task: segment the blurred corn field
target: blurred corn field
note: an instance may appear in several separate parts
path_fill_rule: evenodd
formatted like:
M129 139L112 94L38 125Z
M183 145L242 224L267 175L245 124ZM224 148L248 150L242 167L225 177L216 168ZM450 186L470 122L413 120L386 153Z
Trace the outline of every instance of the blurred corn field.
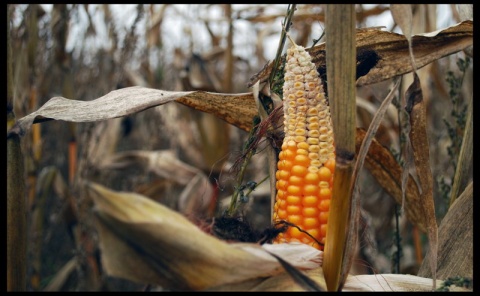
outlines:
M272 187L269 153L279 152L282 133L261 132L260 121L271 120L282 94L272 86L272 106L262 106L271 116L259 113L262 91L252 94L255 83L268 81L289 5L177 4L101 5L87 4L11 4L7 6L8 64L7 133L21 119L26 119L55 97L58 108L38 113L16 133L7 134L8 181L8 289L34 291L127 291L191 289L250 290L252 286L226 287L222 281L187 285L165 271L152 275L146 272L150 253L140 252L139 258L124 258L127 269L111 258L121 258L122 251L106 237L105 217L126 217L139 223L144 235L133 236L148 250L157 248L148 238L155 230L150 221L142 220L149 212L129 213L130 196L119 198L119 192L135 193L178 213L203 229L225 214L233 198L238 198L236 211L251 228L254 236L271 227ZM473 186L472 140L473 64L473 5L452 5L423 4L411 5L411 33L404 33L392 16L389 5L357 5L355 9L355 27L369 39L356 41L366 46L377 46L384 55L375 58L366 71L395 58L396 39L389 39L380 45L381 32L395 32L396 36L413 36L413 54L422 52L417 71L426 112L426 123L436 222L439 226L438 278L446 286L455 275L466 281L473 279L472 244L472 223L467 223L466 250L467 254L460 270L443 271L443 243L442 223L456 199L463 195L471 203ZM419 212L404 210L398 190L389 190L373 166L365 166L359 176L361 209L359 213L358 240L349 275L394 274L433 277L427 264L428 237ZM383 101L400 77L397 93L388 107L375 135L374 157L382 147L403 167L410 160L402 157L406 141L404 111L407 90L414 81L410 70L388 75L376 68L379 78L360 73L357 60L356 115L357 138L368 129ZM324 43L325 5L297 4L288 31L296 44L309 48L317 67L325 48L314 49ZM75 103L92 102L99 97L106 100L95 108ZM473 220L471 204L460 217ZM70 109L85 110L85 117L70 115ZM26 255L19 259L11 255L15 248ZM108 206L117 202L120 208L114 214ZM189 239L171 230L167 235ZM415 39L420 34L429 42ZM111 272L114 267L120 270L116 275ZM236 102L228 104L229 96Z

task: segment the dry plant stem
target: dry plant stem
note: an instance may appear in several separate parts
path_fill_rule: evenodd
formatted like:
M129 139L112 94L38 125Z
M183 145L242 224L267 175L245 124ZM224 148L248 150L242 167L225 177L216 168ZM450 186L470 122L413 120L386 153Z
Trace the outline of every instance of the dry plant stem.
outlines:
M24 176L23 157L20 144L20 137L17 135L7 140L7 291L24 291L26 286L26 282L25 278L26 274L27 228ZM9 115L7 120L13 120L12 115Z
M225 62L226 68L225 67L224 85L223 83L224 88L223 91L227 93L232 92L233 80L232 82L233 72L233 33L232 10L231 4L225 4L225 15L228 21L227 47L225 51Z
M228 216L234 216L236 213L238 196L240 192L240 187L243 181L246 170L249 162L251 158L254 154L254 150L249 150L246 155L242 162L242 165L239 172L237 176L236 185L236 187L231 200L228 211ZM251 130L255 132L255 129Z
M69 183L73 185L75 175L77 168L77 140L73 140L69 142Z
M45 213L49 211L46 208L46 203L47 197L51 194L51 189L53 188L53 184L57 171L52 167L43 169L38 179L39 189L34 191L38 196L35 201L35 204L31 211L30 229L31 237L30 239L31 245L30 249L31 253L32 274L30 278L30 283L34 290L39 290L41 278L42 252L42 247L45 235L44 222Z
M274 207L276 192L275 186L276 182L275 174L277 166L278 156L274 148L274 142L270 137L266 137L269 144L270 145L266 145L266 151L268 163L268 168L270 179L270 186L271 190L270 197L271 204L270 211L270 216L269 220L271 220ZM265 92L266 95L271 96L273 101L280 101L280 99L272 95L272 93L270 90L270 86L269 82L264 85L262 90L260 90L260 83L256 82L253 86L253 91L252 93L259 116L262 121L268 120L269 115L267 111L264 107L261 101L260 96L260 91ZM275 133L275 128L270 125L268 127L268 132Z
M292 4L292 6L288 8L287 14L282 25L283 30L282 31L281 36L277 50L276 56L274 62L272 71L271 71L269 76L269 80L268 80L270 85L273 85L273 79L281 58L281 54L286 40L286 36L290 27L292 17L293 17L294 12L296 9L296 4Z
M20 135L15 135L7 140L7 242L7 291L24 291L26 287L27 233L26 208L24 174L24 161L20 143ZM10 13L7 13L7 129L13 125L15 121L15 116L13 110L14 103L12 58L12 54L10 40ZM7 10L11 10L9 5Z
M327 5L326 12L326 57L329 94L336 148L336 163L335 174L325 248L323 269L328 291L338 291L344 284L341 275L349 272L341 270L344 259L345 243L347 239L347 227L350 216L351 200L352 193L350 189L354 162L355 150L356 119L355 88L356 62L355 33L355 12L354 5Z
M460 153L458 157L458 163L453 182L449 206L451 206L453 203L466 187L468 183L472 178L473 174L473 121L472 116L473 112L472 105L473 105L472 94L468 105L466 125L465 129L461 148Z

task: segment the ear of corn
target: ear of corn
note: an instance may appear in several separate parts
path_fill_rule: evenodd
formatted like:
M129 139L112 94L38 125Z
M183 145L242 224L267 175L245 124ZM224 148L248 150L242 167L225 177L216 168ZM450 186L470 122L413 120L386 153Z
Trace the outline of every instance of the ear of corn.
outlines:
M277 165L276 180L276 186L277 192L273 216L274 222L287 221L290 225L294 224L298 227L289 226L287 232L281 233L273 243L290 242L296 241L312 245L318 249L323 250L326 234L335 165L335 154L333 132L329 109L320 79L310 56L303 47L295 45L287 49L287 57L283 90L284 124L285 136Z

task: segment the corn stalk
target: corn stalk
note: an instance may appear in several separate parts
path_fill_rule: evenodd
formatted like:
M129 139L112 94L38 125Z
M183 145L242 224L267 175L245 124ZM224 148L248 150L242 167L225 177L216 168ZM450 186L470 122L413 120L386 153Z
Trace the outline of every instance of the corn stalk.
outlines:
M20 144L20 136L16 135L7 139L7 291L24 291L26 287L26 267L27 235L26 206L24 176L24 161ZM7 14L7 130L15 123L15 116L13 108L14 104L12 56L10 33L10 13Z
M323 267L328 291L338 291L343 285L345 278L342 279L342 274L347 274L348 270L342 270L346 248L348 222L350 218L351 198L350 186L354 164L355 152L356 115L355 92L356 59L355 36L355 12L354 5L327 5L326 14L326 55L328 86L328 95L331 109L336 149L336 165L329 219L328 224Z

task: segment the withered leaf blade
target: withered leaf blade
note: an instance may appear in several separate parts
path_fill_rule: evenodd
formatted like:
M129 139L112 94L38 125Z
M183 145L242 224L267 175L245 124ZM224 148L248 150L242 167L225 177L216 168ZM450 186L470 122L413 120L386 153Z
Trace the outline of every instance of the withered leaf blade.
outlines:
M401 180L402 172L402 168L396 160L392 153L388 149L383 146L374 138L372 141L365 159L365 166L383 189L400 205L402 205L402 185ZM423 232L426 232L426 218L418 206L420 202L420 196L418 188L412 176L409 176L406 186L405 198L406 200L404 210L409 221ZM359 153L361 145L367 132L361 128L357 128L356 137L356 153Z
M251 93L230 94L212 93L200 91L182 92L167 91L137 86L112 91L99 98L89 101L72 100L61 97L53 97L36 111L20 119L16 123L7 133L7 138L13 134L24 135L30 128L32 124L52 120L61 120L69 122L92 122L126 116L157 106L170 102L176 101L201 111L213 114L231 124L248 131L252 124L252 119L257 113Z
M397 81L383 101L380 107L375 114L359 149L357 153L357 159L353 170L351 184L352 200L350 214L351 218L349 224L350 224L347 237L345 256L343 264L340 283L344 283L350 269L353 263L354 255L358 237L358 229L360 210L360 198L358 180L360 171L363 167L368 151L382 120L383 119L388 107L395 96L394 95L397 89L400 84L400 80Z
M372 65L362 70L357 67L357 78L356 86L362 86L380 82L401 75L411 72L412 68L408 42L405 36L400 34L380 30L377 28L363 28L357 29L356 36L356 42L357 54L367 55L372 62L366 63ZM415 61L418 68L425 66L432 62L444 57L463 50L473 44L473 21L467 20L460 23L441 30L425 34L420 34L412 36L412 48L415 54ZM325 69L325 43L306 49L312 57L312 59L318 69ZM258 73L253 76L248 84L249 87L253 86L257 81L263 82L267 80L273 66L272 62ZM357 62L361 61L362 55L357 56Z
M102 261L106 274L141 283L159 285L165 288L175 290L202 290L219 285L226 285L239 283L249 280L268 277L284 272L279 262L268 253L266 249L256 244L229 244L207 234L180 214L158 203L138 194L127 192L116 192L95 183L87 183L88 192L95 204L96 221L99 232ZM305 246L305 253L310 259L299 264L307 268L318 268L319 254L310 252L313 247ZM292 260L279 253L275 253L287 261Z
M426 218L426 226L429 243L430 259L431 268L434 281L433 288L436 289L436 273L437 261L438 239L438 228L436 220L433 192L433 179L430 164L429 144L427 130L427 118L420 81L417 74L414 71L414 80L407 90L405 96L407 101L405 109L409 113L410 119L410 133L409 137L412 149L413 159L415 165L417 177L421 188L420 201L419 207Z
M410 42L411 38L412 28L412 9L411 4L391 4L390 6L390 10L393 18L395 22L401 29L407 40Z
M438 237L439 237L437 278L442 279L446 279L450 277L460 276L469 278L473 278L474 264L473 251L474 229L473 208L473 181L468 184L464 191L455 201L451 206L440 224ZM430 266L430 251L429 249L417 275L423 277L431 277L432 273Z
M271 255L277 259L288 273L293 278L296 283L305 289L305 291L326 291L326 288L322 287L316 282L315 281L304 274L299 270L280 257L276 255L271 253Z
M374 274L372 275L349 275L343 288L342 292L356 292L354 291L372 292L376 291L381 292L408 292L417 291L432 292L432 279L413 275L393 274ZM225 285L213 287L209 291L271 291L304 291L304 289L298 285L290 275L284 273L263 279L256 279L247 281L239 284ZM321 268L320 269L308 270L304 272L308 277L321 285L325 285L323 272ZM455 286L451 286L449 291L472 291L472 288L459 287ZM439 286L445 281L439 280Z
M70 277L75 271L78 263L76 257L75 257L71 259L53 276L48 285L42 290L45 292L55 292L62 291L66 282L67 282Z

